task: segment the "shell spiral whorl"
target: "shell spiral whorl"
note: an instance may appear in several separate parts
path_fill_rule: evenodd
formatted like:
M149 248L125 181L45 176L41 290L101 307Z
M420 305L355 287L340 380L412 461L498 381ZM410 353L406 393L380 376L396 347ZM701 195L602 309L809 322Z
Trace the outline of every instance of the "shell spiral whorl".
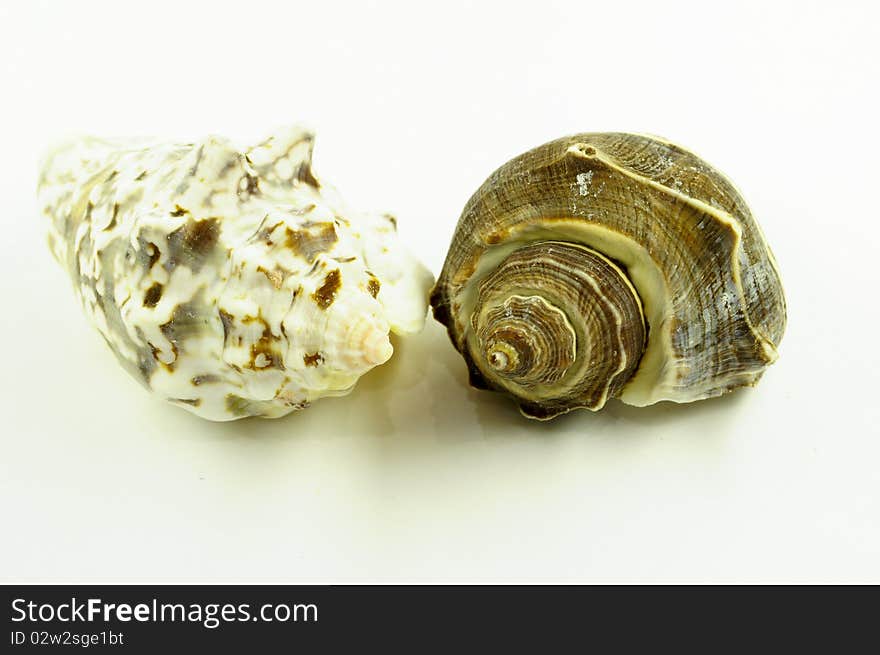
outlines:
M640 300L625 274L614 262L587 247L555 241L540 241L514 250L479 284L479 294L472 320L470 354L479 369L491 368L492 378L482 377L480 387L504 389L521 400L523 412L534 418L546 418L559 412L576 397L583 407L598 409L627 382L637 366L645 345L645 324Z

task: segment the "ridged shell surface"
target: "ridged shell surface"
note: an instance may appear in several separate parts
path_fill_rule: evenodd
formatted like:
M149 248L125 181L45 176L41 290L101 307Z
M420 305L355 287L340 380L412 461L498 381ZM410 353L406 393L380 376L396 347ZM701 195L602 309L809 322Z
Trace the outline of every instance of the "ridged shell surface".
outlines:
M453 344L465 357L474 386L509 392L517 398L525 415L546 419L576 408L600 409L611 396L640 407L663 400L690 402L757 382L767 365L775 360L786 322L785 302L776 263L757 224L739 193L723 175L689 151L660 138L623 133L586 133L558 139L515 158L493 173L467 203L456 229L443 270L431 295L435 317L446 326Z
M388 332L409 333L422 329L432 275L399 245L394 217L353 211L330 186L320 183L311 171L312 132L292 126L249 148L239 148L224 138L212 137L191 144L82 138L62 145L48 154L39 179L39 202L49 224L49 243L54 256L70 274L84 309L126 370L154 393L207 419L226 420L247 416L277 417L305 407L320 397L346 394L363 373L386 361L393 354Z

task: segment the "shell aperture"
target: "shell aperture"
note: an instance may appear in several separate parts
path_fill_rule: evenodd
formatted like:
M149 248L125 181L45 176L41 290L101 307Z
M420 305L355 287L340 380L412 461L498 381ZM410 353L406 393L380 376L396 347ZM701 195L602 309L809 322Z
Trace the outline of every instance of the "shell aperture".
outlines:
M579 407L598 411L612 396L639 407L663 400L690 402L756 383L773 360L786 325L785 301L775 260L745 202L723 175L690 152L661 138L621 133L593 133L561 138L518 156L495 171L466 204L431 299L435 318L446 326L452 343L465 358L473 386L511 393L526 416L545 420Z
M302 128L290 126L251 148L238 148L226 139L211 137L191 144L83 138L61 145L48 155L41 171L38 191L40 206L49 220L49 248L70 275L85 311L126 370L152 392L207 419L228 420L246 416L278 417L305 407L320 397L347 394L361 375L392 357L389 332L404 334L422 329L432 275L400 245L392 216L352 211L332 188L318 181L310 168L314 134Z

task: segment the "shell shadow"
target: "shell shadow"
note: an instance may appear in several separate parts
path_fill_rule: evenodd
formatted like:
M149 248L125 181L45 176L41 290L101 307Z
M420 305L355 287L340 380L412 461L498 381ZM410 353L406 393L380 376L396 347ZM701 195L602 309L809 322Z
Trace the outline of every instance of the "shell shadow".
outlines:
M255 443L271 452L305 440L366 440L361 446L387 452L396 449L412 453L416 450L450 447L477 440L492 443L528 440L555 441L582 437L586 439L613 437L632 441L649 440L659 434L698 434L705 441L707 431L721 439L750 398L749 389L687 405L665 402L647 407L632 407L613 399L601 412L575 411L544 423L521 416L515 402L503 394L473 389L468 384L465 363L449 342L445 329L430 320L421 334L392 340L396 352L389 362L363 376L349 396L322 399L307 410L274 420L251 418L227 423L209 424L185 412L175 412L162 421L169 430L225 441Z
M737 413L747 405L752 390L747 388L722 396L685 404L666 401L644 407L634 407L614 398L600 411L576 410L547 421L540 421L524 417L519 411L516 401L502 393L474 389L468 385L466 366L442 332L443 343L437 344L438 349L446 348L447 354L443 359L448 377L454 380L456 385L464 388L464 394L476 409L477 419L487 437L507 438L527 432L545 438L581 431L587 436L597 433L618 432L624 437L633 433L632 427L651 427L666 429L679 424L706 423L717 419L719 428L727 422L725 416Z

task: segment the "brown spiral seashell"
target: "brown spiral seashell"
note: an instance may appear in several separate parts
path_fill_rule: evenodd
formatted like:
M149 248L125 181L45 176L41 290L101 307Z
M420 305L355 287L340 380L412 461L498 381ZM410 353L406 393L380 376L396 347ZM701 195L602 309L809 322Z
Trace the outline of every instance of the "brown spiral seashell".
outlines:
M785 300L775 260L742 197L724 176L689 151L657 137L620 133L591 133L557 139L511 160L493 173L467 203L458 224L443 269L430 297L436 319L446 326L453 344L465 357L473 386L507 392L517 399L524 415L545 420L577 408L600 410L611 397L639 407L663 400L690 402L756 383L776 357L786 320Z

